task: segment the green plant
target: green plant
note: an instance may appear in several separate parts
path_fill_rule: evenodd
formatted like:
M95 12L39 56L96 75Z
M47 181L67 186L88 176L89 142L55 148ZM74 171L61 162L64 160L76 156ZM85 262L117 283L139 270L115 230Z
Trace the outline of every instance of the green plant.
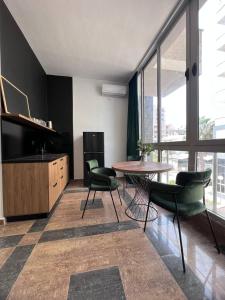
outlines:
M141 153L142 158L145 155L149 155L154 149L152 144L150 143L143 143L143 141L142 140L138 140L137 143L137 151L138 149Z
M213 137L213 129L215 125L215 122L209 118L202 116L199 120L199 137L201 140L205 140L212 139Z

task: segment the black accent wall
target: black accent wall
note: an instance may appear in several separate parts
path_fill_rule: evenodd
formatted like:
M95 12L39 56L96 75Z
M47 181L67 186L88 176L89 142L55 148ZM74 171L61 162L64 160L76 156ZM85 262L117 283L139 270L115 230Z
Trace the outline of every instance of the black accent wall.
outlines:
M49 118L53 123L54 129L61 134L62 138L62 144L56 143L56 139L57 138L53 137L54 143L58 147L58 152L64 152L70 154L70 177L73 178L73 112L73 98L72 77L57 76L49 75L47 77L47 94L49 114Z
M47 76L41 65L24 36L5 4L2 0L0 0L0 37L1 59L1 74L17 86L21 90L28 95L31 114L31 116L45 120L52 120L54 128L61 134L57 135L51 133L47 133L11 123L6 121L2 121L2 160L7 159L40 153L40 149L44 143L48 152L56 153L65 152L70 155L70 174L72 179L73 173L73 103L72 78L68 77L54 76Z
M1 74L13 83L28 95L31 115L38 118L47 119L48 115L48 110L46 93L47 89L47 83L46 74L18 26L3 1L0 0L1 20ZM3 160L8 158L32 154L34 150L32 144L37 134L35 131L22 126L13 124L9 122L3 121L2 124L2 156Z
M28 95L31 114L34 117L46 119L48 115L46 92L46 74L18 26L4 3L2 5L2 31L1 40L2 70L2 75L14 83L14 84Z

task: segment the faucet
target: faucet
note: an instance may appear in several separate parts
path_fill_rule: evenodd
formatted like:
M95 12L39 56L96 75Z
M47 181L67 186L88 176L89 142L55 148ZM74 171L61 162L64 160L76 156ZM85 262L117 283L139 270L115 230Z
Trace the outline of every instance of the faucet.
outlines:
M43 156L45 152L45 143L44 143L41 148L41 155Z

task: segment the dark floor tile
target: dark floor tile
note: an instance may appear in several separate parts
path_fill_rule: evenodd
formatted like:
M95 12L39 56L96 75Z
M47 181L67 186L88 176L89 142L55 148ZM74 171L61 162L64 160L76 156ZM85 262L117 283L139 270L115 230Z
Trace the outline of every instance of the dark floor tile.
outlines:
M10 256L6 261L0 270L0 299L2 300L6 299L13 285L24 266L33 249L34 245L31 245L27 246L22 246L15 248L15 249Z
M28 233L37 232L43 231L48 223L53 214L59 203L63 195L62 193L58 198L51 210L51 212L49 214L46 218L36 220L29 230Z
M99 299L103 300L107 300L112 299L119 300L126 299L118 267L109 268L82 273L76 274L71 276L70 281L68 296L68 300L99 300Z
M71 193L76 193L76 190L74 189L67 189L69 190L64 190L63 194L64 192L64 194Z
M71 228L63 229L48 231L43 232L43 233L39 241L40 242L46 242L50 241L66 239L78 237L95 235L100 234L104 234L118 231L122 231L134 229L139 228L137 222L133 221L122 221L124 222L116 223L118 222L112 223L100 224L75 228Z
M88 201L86 209L96 209L103 208L103 204L102 199L98 198L97 197L94 201L93 203L92 200L92 199ZM84 208L86 201L87 200L83 200L81 201L80 210L82 211Z
M20 241L22 239L23 235L11 235L13 236L8 236L0 237L0 248L4 248L13 247L17 245Z
M84 188L86 187L82 188L77 188L75 189L69 188L65 190L64 189L64 194L69 193L77 193L84 192L88 192L88 188Z
M157 225L161 226L163 225L167 226L171 223L173 222L173 214L168 213L167 215L159 215L157 219L154 221Z
M167 239L165 239L161 233L162 232L156 232L155 230L147 228L145 233L146 233L147 236L156 249L160 256L168 255L169 254L173 254L173 252L171 248L170 249L169 240Z
M46 219L40 219L35 221L31 228L29 229L28 233L34 232L38 232L43 231L47 224L49 220L49 218L44 218Z
M188 266L186 263L186 273L183 273L181 257L176 256L175 253L177 253L177 247L175 250L174 244L170 242L171 241L163 236L160 227L165 225L169 226L168 222L172 222L171 215L167 215L169 216L164 216L159 220L158 225L158 230L149 226L146 231L146 235L154 246L157 251L177 282L181 288L188 299L194 300L207 299L205 296L204 287L201 282ZM167 219L168 217L168 221L167 223Z
M183 273L181 258L174 255L166 255L168 256L163 256L162 258L164 262L170 271L188 299L193 300L193 299L198 300L207 299L205 296L204 287L200 280L197 277L192 271L186 263L186 271L187 272Z

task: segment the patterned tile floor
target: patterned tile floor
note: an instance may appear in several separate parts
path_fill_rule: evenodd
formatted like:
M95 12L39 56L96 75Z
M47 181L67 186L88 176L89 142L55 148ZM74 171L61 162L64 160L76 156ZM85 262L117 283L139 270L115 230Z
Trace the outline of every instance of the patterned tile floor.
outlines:
M86 189L68 186L49 218L23 222L8 223L5 227L0 227L0 299L106 299L154 299L185 299L183 292L163 263L155 249L141 229L138 223L129 219L124 213L125 205L121 206L117 194L113 194L121 223L117 223L110 196L106 193L97 193L96 198L101 199L94 202L93 207L89 206L82 220L81 216L83 201L87 195Z
M0 226L0 299L112 299L213 299L225 299L225 288L223 283L225 278L225 255L217 255L210 239L201 235L186 222L182 226L182 232L184 239L185 256L187 263L187 274L182 274L179 248L176 227L172 222L171 215L161 209L158 220L149 223L145 235L142 229L143 225L131 220L125 215L124 210L134 191L130 187L124 195L124 204L121 208L118 195L114 194L120 222L117 223L110 196L106 193L97 193L98 201L85 212L84 220L80 218L83 202L87 195L87 190L72 183L67 188L49 218L23 222L9 223L5 226Z
M146 234L149 239L174 277L177 282L182 289L188 299L200 300L203 299L225 299L225 288L224 284L225 280L225 258L224 254L218 255L211 234L207 235L203 235L199 230L194 227L191 219L181 221L181 225L185 259L187 271L185 275L182 270L182 266L180 254L179 238L178 234L177 223L173 223L173 215L157 206L159 212L159 216L154 222L149 222L146 230ZM130 202L134 193L134 191L130 188L129 193L125 193L126 204Z

